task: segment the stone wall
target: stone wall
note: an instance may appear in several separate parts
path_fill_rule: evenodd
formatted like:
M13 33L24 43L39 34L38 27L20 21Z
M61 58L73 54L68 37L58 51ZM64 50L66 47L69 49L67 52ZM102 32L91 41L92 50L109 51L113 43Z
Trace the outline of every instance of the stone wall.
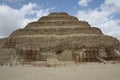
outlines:
M102 34L101 30L99 28L91 27L88 22L84 21L79 21L76 17L70 16L66 13L52 13L47 16L45 16L39 19L38 21L29 23L24 29L21 29L17 30L11 34L8 38L0 40L0 53L1 57L0 58L3 62L11 61L11 57L12 56L16 53L16 56L19 56L19 61L31 62L34 61L41 61L46 60L49 58L56 58L61 61L72 61L79 62L83 61L84 62L91 61L95 61L99 60L104 61L100 58L103 58L107 60L110 60L117 59L118 55L120 51L120 45L119 41L115 38ZM12 59L16 59L14 58L12 58Z
M9 49L1 48L0 51L0 63L7 64L11 63L15 60L13 59L17 59L16 58L15 54L16 56L16 51L13 49Z
M102 31L101 33L100 29L92 27L93 28L72 28L74 29L70 28L48 28L34 29L20 29L12 33L11 36L27 35L47 35L45 34L49 35L47 34L61 35L75 34L102 34Z
M90 27L90 26L87 22L83 21L56 21L58 20L54 21L49 21L45 20L47 21L34 22L30 23L26 26L26 28L33 27L38 27L51 26L62 26L60 27L65 26L79 26Z

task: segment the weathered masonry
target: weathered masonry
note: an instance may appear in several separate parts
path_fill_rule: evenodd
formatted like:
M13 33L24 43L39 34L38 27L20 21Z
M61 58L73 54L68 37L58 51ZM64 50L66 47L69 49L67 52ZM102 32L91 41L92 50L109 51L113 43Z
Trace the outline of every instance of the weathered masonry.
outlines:
M1 39L0 49L14 49L15 53L15 59L20 62L20 61L29 62L41 61L45 61L49 58L55 58L59 60L60 61L66 61L85 62L91 62L103 60L116 60L120 58L120 44L118 40L117 39L110 36L104 35L100 29L95 27L91 27L88 22L84 21L80 21L75 17L68 14L64 12L59 12L61 13L51 13L47 16L44 16L42 17L37 21L29 23L24 29L19 29L15 31L8 37L4 39Z

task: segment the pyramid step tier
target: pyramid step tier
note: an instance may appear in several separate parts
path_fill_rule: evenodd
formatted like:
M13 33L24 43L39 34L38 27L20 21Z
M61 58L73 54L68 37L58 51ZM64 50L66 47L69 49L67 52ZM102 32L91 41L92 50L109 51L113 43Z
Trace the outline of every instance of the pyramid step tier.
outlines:
M25 35L35 35L40 34L38 35L47 34L49 35L50 34L62 35L71 34L92 34L90 35L95 34L101 34L102 36L102 31L101 33L100 29L92 27L90 28L45 28L31 29L21 29L17 30L14 32L13 32L11 36Z
M71 16L56 16L58 17L54 16L43 16L45 17L41 17L39 20L39 21L46 20L65 20L63 21L68 20L77 21L79 20L75 17Z
M27 46L28 45L32 47L37 47L46 49L47 48L53 48L59 45L62 45L63 49L64 47L67 48L80 48L86 46L101 47L108 47L116 45L120 42L114 38L111 38L113 37L102 35L104 36L96 35L91 36L89 35L80 35L82 36L76 35L65 35L67 36L62 35L56 36L58 35L47 35L49 36L43 35L24 35L22 36L12 38L15 42L16 40L16 46L17 44L19 48L20 47L19 45L23 46ZM11 43L13 42L8 42Z
M46 21L48 20L41 20L41 21L29 23L26 27L26 28L37 27L43 27L48 26L46 27L51 26L62 26L60 27L67 26L74 26L72 27L77 26L83 26L87 28L87 27L91 27L90 26L87 22L83 21L71 21L73 20L66 21L62 20L64 21L54 20L55 21L51 20Z

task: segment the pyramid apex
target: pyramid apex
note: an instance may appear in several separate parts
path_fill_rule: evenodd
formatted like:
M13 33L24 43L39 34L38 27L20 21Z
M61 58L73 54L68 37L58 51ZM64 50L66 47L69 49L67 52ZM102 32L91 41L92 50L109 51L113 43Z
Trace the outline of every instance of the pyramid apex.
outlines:
M69 16L69 14L65 12L53 12L48 15L49 16Z

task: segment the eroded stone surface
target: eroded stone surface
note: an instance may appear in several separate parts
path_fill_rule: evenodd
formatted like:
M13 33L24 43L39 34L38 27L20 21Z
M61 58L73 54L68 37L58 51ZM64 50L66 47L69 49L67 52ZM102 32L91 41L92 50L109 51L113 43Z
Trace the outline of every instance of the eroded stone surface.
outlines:
M0 54L3 54L8 55L4 50L6 51L10 49L14 49L12 50L16 53L14 54L13 55L11 51L11 56L15 55L9 59L14 58L11 60L17 59L16 61L23 63L22 62L28 63L27 62L41 61L45 61L49 58L55 58L59 60L60 61L72 61L79 62L94 61L98 61L103 59L108 60L119 59L120 49L120 44L118 40L117 39L110 36L104 35L100 29L99 28L91 27L88 22L84 21L80 21L75 17L63 12L59 12L61 13L52 13L47 16L45 16L41 17L38 21L29 23L24 29L19 29L13 32L8 38L2 39L0 41L0 48L3 49L1 53L0 51ZM4 61L2 57L1 59Z

